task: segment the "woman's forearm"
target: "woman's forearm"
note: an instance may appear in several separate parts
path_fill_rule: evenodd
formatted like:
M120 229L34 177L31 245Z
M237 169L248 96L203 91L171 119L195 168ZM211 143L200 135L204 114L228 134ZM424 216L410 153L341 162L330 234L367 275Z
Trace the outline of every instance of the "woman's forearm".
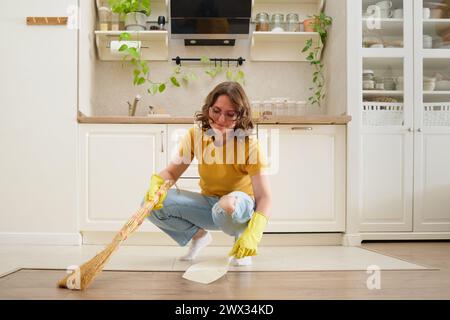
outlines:
M256 211L262 214L268 219L270 218L271 212L271 201L270 197L261 197L260 199L256 199Z

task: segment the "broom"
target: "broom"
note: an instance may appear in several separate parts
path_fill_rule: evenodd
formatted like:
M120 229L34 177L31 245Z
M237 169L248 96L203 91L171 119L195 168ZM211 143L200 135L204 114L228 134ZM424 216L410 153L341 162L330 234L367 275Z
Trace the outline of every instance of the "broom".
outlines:
M143 221L150 213L154 206L158 203L161 193L167 191L174 182L167 180L156 193L153 201L148 202L135 213L125 224L107 247L90 260L86 262L58 282L58 287L74 290L84 290L91 284L96 276L101 273L105 265L113 253L123 241L141 225Z

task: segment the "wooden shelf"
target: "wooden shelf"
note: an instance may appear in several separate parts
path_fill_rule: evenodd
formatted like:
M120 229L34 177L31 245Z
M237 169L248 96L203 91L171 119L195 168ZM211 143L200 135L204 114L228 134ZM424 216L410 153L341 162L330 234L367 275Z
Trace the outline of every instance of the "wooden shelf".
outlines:
M251 42L251 53L250 51L251 60L256 61L306 61L307 53L303 53L301 52L305 45L307 40L313 39L314 43L313 45L317 45L320 40L319 34L315 32L253 32Z
M168 60L168 31L95 31L96 43L100 60L111 61L121 60L123 56L119 54L113 54L110 50L110 42L114 40L118 40L121 33L125 32L129 33L132 41L141 41L141 55L143 60Z
M401 58L405 56L405 49L403 48L362 48L362 56L365 58Z
M446 95L450 95L450 91L424 91L423 94L429 96L433 96Z

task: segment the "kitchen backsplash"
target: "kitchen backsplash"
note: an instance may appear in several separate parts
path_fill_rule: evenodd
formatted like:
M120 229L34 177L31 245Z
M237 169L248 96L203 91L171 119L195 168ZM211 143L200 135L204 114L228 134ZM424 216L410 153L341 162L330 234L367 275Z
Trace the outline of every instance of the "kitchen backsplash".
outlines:
M191 81L188 85L181 88L168 87L162 94L151 95L146 92L147 86L132 86L132 69L128 63L112 62L96 60L93 85L92 105L96 107L92 108L93 115L128 115L127 101L132 102L136 94L140 94L142 98L136 112L137 116L147 115L148 106L162 107L170 114L180 116L189 116L201 108L206 96L215 85L227 80L224 72L212 78L204 73L205 69L201 63L183 62L182 66L191 70L199 76L197 80ZM309 95L309 88L311 79L312 69L307 63L275 62L253 62L248 59L249 40L239 40L235 48L215 48L211 47L187 48L178 40L170 40L170 59L177 56L186 57L199 57L204 56L237 58L241 56L246 60L241 68L245 73L245 88L250 100L264 100L276 97L284 97L293 100L306 100ZM176 65L174 61L167 62L149 61L153 81L159 81L167 79ZM226 62L222 66L227 67Z

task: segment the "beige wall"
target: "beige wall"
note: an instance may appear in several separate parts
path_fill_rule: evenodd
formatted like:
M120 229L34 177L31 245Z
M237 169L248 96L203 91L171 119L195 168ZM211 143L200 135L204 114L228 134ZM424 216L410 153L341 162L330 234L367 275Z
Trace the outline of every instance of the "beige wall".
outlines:
M346 52L347 48L346 35L346 0L329 0L326 2L325 13L333 18L333 25L329 32L329 36L323 59L325 65L327 77L326 82L327 94L326 101L327 111L329 114L338 115L347 112L347 57Z

